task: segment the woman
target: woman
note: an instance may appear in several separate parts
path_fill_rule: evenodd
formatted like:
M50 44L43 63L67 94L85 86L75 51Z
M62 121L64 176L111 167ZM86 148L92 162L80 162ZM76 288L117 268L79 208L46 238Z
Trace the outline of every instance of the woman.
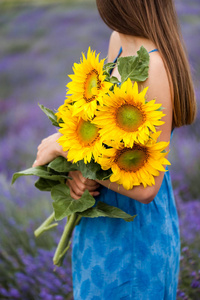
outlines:
M74 231L72 263L73 271L74 299L97 299L175 300L178 278L180 245L177 213L172 188L169 172L161 172L155 179L155 186L149 187L137 186L128 191L119 185L108 180L98 182L84 178L78 170L69 174L74 179L67 182L73 198L78 199L87 188L96 199L118 207L133 215L137 215L134 221L129 223L119 219L99 218L93 219L83 218ZM149 86L147 94L147 100L156 99L165 109L164 125L159 128L162 132L160 140L169 142L173 129L194 122L196 106L193 86L188 63L182 44L177 22L177 18L172 0L97 0L97 6L100 14L105 23L114 31L111 36L108 55L108 62L114 61L117 56L134 56L142 45L146 48L150 55L149 77L141 87ZM60 155L67 156L56 141L61 134L57 133L43 140L38 148L37 159L33 166L43 165ZM111 73L120 80L120 76L116 68Z

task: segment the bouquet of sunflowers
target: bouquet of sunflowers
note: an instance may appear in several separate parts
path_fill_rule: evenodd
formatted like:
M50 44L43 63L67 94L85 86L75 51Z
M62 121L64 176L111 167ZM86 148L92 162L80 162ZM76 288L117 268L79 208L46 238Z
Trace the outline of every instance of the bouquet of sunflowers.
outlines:
M141 47L136 56L118 58L116 63L104 63L106 59L100 60L98 55L89 48L86 57L83 53L79 64L75 63L73 68L74 74L69 76L71 80L67 85L66 101L54 112L43 105L39 105L51 121L53 125L58 127L61 134L58 142L67 153L67 157L58 157L47 165L28 169L14 174L12 183L20 176L35 175L40 177L34 185L42 191L50 191L53 202L53 213L35 232L36 237L58 225L53 221L59 221L66 217L67 221L64 230L54 256L54 264L60 266L70 245L70 241L74 228L79 222L82 217L102 217L121 218L129 222L135 218L120 209L95 200L86 189L80 200L74 200L70 195L69 187L65 184L68 178L68 172L74 170L80 170L84 177L95 180L109 180L123 186L127 190L142 184L144 188L155 184L154 177L159 175L159 171L165 171L164 165L171 164L165 157L168 143L158 141L160 133L155 129L164 123L161 119L164 116L161 105L152 100L147 102L145 97L148 87L139 92L137 82L144 82L148 77L149 55L145 48ZM116 66L121 77L121 81L111 75L111 70Z

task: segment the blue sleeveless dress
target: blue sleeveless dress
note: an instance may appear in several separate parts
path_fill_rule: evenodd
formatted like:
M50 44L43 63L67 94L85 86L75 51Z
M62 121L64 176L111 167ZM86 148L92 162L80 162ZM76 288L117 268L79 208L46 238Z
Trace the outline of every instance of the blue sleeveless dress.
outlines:
M120 208L132 215L137 215L133 222L126 222L120 219L114 219L101 217L93 219L89 218L82 218L80 222L76 227L74 233L72 247L72 267L74 300L156 300L175 300L178 281L180 245L178 217L175 203L169 171L164 174L163 182L160 189L154 200L149 204L144 204L115 192L102 186L99 196L95 199ZM122 50L121 48L118 57Z

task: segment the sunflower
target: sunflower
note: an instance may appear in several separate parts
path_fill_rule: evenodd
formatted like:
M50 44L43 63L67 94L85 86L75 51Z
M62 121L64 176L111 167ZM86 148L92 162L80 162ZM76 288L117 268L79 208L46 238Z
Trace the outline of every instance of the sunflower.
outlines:
M68 96L65 100L64 104L63 104L57 109L57 113L55 113L55 115L57 118L58 123L60 120L61 122L63 112L70 109L70 106L72 103L73 102L72 97Z
M83 53L82 54L83 58L80 60L80 64L75 63L73 68L74 74L70 75L69 76L71 80L67 85L68 90L66 95L71 94L74 102L73 109L73 114L81 116L81 114L85 117L92 118L96 111L98 102L101 106L102 102L102 96L107 93L112 85L111 83L104 81L106 77L103 73L103 67L105 59L99 61L99 54L95 57L95 51L91 51L90 46L87 53L87 59Z
M155 180L154 177L159 175L160 170L161 171L165 172L165 169L163 165L170 165L169 161L165 157L167 153L163 150L168 146L169 142L157 142L158 137L161 132L155 132L157 133L152 133L148 142L144 144L134 143L133 147L125 147L123 143L117 148L108 149L109 153L104 149L102 157L98 160L103 170L107 170L111 168L112 172L110 179L111 182L117 182L118 184L122 184L124 188L128 190L133 188L133 186L137 186L141 184L145 187L148 185L151 186L155 184Z
M61 116L63 123L61 121L59 131L62 135L58 140L58 142L62 147L64 151L68 151L67 159L75 163L83 159L85 163L89 163L93 157L96 162L99 155L103 148L100 139L99 132L99 128L95 125L90 122L90 120L85 120L82 118L76 116L72 116L72 110L68 109L61 111Z
M121 87L115 86L113 91L103 97L104 106L100 107L99 108L93 121L94 124L101 128L100 133L103 139L114 139L119 142L123 140L125 146L132 147L135 141L144 144L149 138L150 131L155 132L157 127L165 123L159 120L164 116L163 112L159 110L162 104L155 104L155 100L152 100L146 103L145 96L148 88L143 89L139 94L138 89L138 85L135 81L134 86L129 78L128 80L121 85Z

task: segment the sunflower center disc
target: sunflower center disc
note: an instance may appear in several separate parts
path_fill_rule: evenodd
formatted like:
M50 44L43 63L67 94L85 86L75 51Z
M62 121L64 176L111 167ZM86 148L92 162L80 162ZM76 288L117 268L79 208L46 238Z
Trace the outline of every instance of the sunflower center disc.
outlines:
M86 80L84 84L84 98L86 102L90 102L90 101L94 100L97 93L97 90L100 89L100 83L99 76L97 70L92 70L91 72L87 74Z
M132 105L122 105L118 110L116 115L116 119L119 126L126 131L136 131L138 128L143 122L143 115L141 111L136 107Z
M79 137L81 141L84 145L88 145L94 142L98 136L98 128L93 124L92 124L88 121L81 120L78 126L77 131Z
M118 152L116 161L118 166L120 169L128 172L131 171L136 171L141 168L144 164L146 160L147 156L147 152L146 148L140 147L134 149L133 147L132 149L126 148Z

